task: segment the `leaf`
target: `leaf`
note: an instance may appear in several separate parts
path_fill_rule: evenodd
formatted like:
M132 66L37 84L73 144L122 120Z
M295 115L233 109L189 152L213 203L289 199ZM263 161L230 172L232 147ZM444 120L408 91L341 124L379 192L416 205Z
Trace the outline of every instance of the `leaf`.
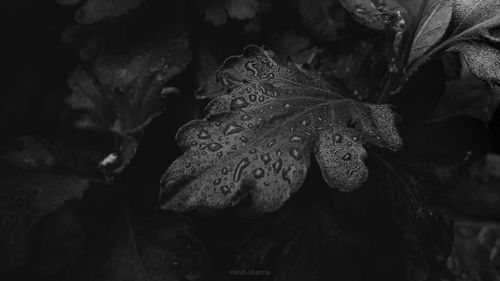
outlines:
M453 274L456 280L468 280L472 281L489 280L498 280L500 277L500 258L499 254L500 246L500 224L493 222L480 222L464 219L460 219L455 224L455 242L453 248L453 253L448 263L448 267Z
M117 223L114 237L109 237L110 250L104 253L102 248L96 250L86 263L82 264L82 273L79 280L109 281L114 280L141 281L179 280L206 280L209 270L203 248L200 243L193 235L193 226L187 219L166 215L160 215L141 219L140 222L134 217L124 211Z
M445 192L454 187L460 175L468 165L484 155L488 148L486 139L487 129L480 122L465 118L454 118L442 122L428 123L418 128L414 128L412 133L405 135L406 142L404 150L388 155L374 159L370 166L373 172L373 181L382 195L386 204L390 204L393 218L399 226L405 237L405 259L407 276L408 280L431 280L445 265L447 259L451 252L452 240L452 226L453 218L446 203Z
M0 271L11 270L26 263L29 257L29 251L31 238L30 234L32 230L44 216L57 210L67 201L81 199L90 182L87 179L67 174L59 171L57 159L52 148L46 143L35 138L23 137L2 149L0 160L0 250Z
M141 6L141 5L148 0L115 0L111 1L105 0L87 0L83 6L77 10L75 16L75 20L79 23L85 24L89 24L97 22L106 19L115 17L120 16L132 10Z
M172 26L171 28L160 32L151 34L146 38L137 42L132 39L103 42L104 47L97 51L95 58L77 68L69 78L69 85L73 92L67 101L72 108L86 112L86 117L77 123L77 127L89 129L96 129L117 134L121 139L116 152L105 161L101 163L109 171L113 174L120 173L134 155L142 133L147 125L156 117L163 112L165 104L165 96L170 93L178 91L174 88L164 87L166 82L186 68L191 59L191 53L188 48L189 38L187 33Z
M366 26L378 30L383 30L387 28L390 24L390 15L394 13L399 6L394 4L395 1L379 1L375 2L371 0L340 0L340 2L344 7L344 8L350 12L357 21Z
M433 121L442 120L453 116L466 115L482 121L486 124L489 123L495 110L500 103L500 89L497 87L491 87L487 83L476 78L466 66L461 71L461 79L448 82L446 92L439 102L432 117Z
M253 200L253 207L259 211L269 212L277 209L294 193L301 187L310 164L309 155L314 152L326 182L332 187L345 191L356 189L366 180L368 173L363 161L367 154L362 144L368 143L396 151L402 144L394 124L394 116L388 105L364 104L342 96L314 73L293 65L285 66L279 64L274 53L267 49L251 45L245 48L242 55L228 58L217 73L218 81L228 90L219 92L218 97L211 101L207 107L208 116L202 120L194 120L184 125L177 133L177 140L181 148L187 151L171 165L162 178L161 201L163 208L180 211L202 206L217 208L233 206L250 193Z
M314 35L320 39L327 41L334 41L339 39L339 33L341 29L346 27L346 14L337 1L321 0L299 0L299 11L303 22L306 28L310 30Z
M498 187L500 184L500 156L496 154L488 154L483 160L473 165L461 176L460 181L456 188L452 190L449 196L458 210L465 215L472 217L476 217L485 218L498 216L500 213L500 194Z
M451 20L453 7L453 2L445 0L435 4L431 9L431 10L420 23L414 38L408 61L410 63L421 56L441 39L445 33Z
M260 2L256 0L198 0L198 6L201 11L204 15L205 20L215 26L220 26L226 23L228 18L243 20L250 19L255 17L260 8Z

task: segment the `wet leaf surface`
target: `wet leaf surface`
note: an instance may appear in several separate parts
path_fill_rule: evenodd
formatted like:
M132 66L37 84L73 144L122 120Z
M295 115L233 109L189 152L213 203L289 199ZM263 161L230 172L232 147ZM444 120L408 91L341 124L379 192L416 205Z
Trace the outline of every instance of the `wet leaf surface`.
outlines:
M366 180L368 172L362 160L366 157L365 143L393 150L402 145L395 127L393 114L387 105L364 104L342 96L314 73L293 65L286 66L280 65L272 51L256 46L247 46L242 55L228 58L218 72L217 76L220 82L228 91L219 92L220 96L211 101L207 107L208 117L203 120L195 120L183 126L177 133L177 139L181 148L186 150L185 154L174 162L166 172L162 180L161 200L163 208L181 211L201 206L220 208L232 206L250 193L255 208L260 211L271 211L280 207L302 184L310 164L309 155L314 152L326 182L332 187L345 191L356 189Z
M471 1L457 0L455 6L453 32L449 40L455 43L455 48L461 51L465 58L470 69L477 77L490 83L500 83L500 75L497 69L500 69L499 60L500 54L497 47L499 39L497 29L500 24L500 4L496 1L485 0L479 1Z

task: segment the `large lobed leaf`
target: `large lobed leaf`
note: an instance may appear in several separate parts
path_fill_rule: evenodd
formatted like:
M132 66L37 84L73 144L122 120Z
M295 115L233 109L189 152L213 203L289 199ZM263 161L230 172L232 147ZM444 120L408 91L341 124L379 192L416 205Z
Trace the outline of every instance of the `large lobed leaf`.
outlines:
M251 195L254 209L266 212L276 210L302 185L310 164L310 154L314 152L325 180L330 186L345 191L356 189L366 180L368 172L363 160L366 156L365 143L396 151L402 144L394 124L394 116L388 105L377 105L362 103L342 96L316 74L294 65L285 66L280 64L273 52L265 48L251 45L245 48L242 55L228 58L217 72L217 79L219 84L217 97L207 105L208 116L202 120L194 120L184 125L177 133L177 141L185 153L170 166L162 178L161 203L163 208L180 211L202 206L217 208L222 208L235 205L244 197Z

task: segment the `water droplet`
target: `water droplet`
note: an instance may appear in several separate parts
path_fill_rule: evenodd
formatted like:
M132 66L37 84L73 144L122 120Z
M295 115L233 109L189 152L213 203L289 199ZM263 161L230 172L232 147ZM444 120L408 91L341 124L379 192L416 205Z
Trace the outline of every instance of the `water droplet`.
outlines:
M298 136L292 136L290 139L290 141L295 142L302 142L302 138Z
M224 129L224 133L225 135L229 135L234 134L240 132L244 130L244 128L235 123L231 123Z
M351 160L351 154L350 153L346 153L342 158L344 161L348 161Z
M266 186L269 186L271 184L268 182L264 182L265 187Z
M265 97L263 96L259 96L258 100L259 102L263 102L265 99Z
M267 74L267 77L273 79L271 78L275 78L275 74L272 72L271 72Z
M207 139L211 136L210 135L206 130L202 129L197 136L199 137L197 138L203 139Z
M295 148L291 148L289 151L290 154L294 159L299 160L302 156L298 149Z
M239 162L235 170L233 177L234 181L239 181L241 177L241 175L244 169L249 166L250 163L248 158L246 157Z
M255 102L257 100L257 96L255 94L251 94L250 96L249 94L249 99L251 102Z
M352 142L348 141L350 142L347 142L347 146L350 147L352 146Z
M296 169L297 168L293 165L292 165L285 169L283 169L282 175L283 179L289 183L290 184L292 184L293 180L293 174Z
M221 192L225 195L229 193L230 193L230 188L226 185L224 185L220 187Z
M309 120L303 120L301 123L302 126L308 126L310 124Z
M245 63L245 68L252 73L253 76L257 76L258 72L259 71L255 68L255 64L258 62L252 61Z
M263 169L259 168L258 168L254 170L253 173L254 177L256 178L260 178L264 176L265 172Z
M343 138L342 135L338 134L335 134L334 137L334 141L337 143L343 142L342 141Z
M223 152L221 151L217 153L216 156L218 157L222 157L223 156Z
M291 105L287 103L283 106L285 109L292 107L291 106Z
M267 144L267 147L271 148L276 143L276 139L274 139L270 140Z
M237 148L237 146L236 145L232 145L231 148L232 150L236 150Z
M225 167L224 167L221 172L222 172L223 176L224 175L228 174L228 169Z
M257 151L258 150L254 148L250 150L249 153L252 154L256 153Z
M197 142L193 140L193 141L190 142L191 146L195 146L199 143Z
M354 140L352 141L358 141L359 139L359 137L355 136L354 135L352 139Z
M240 141L244 143L247 143L248 142L248 138L244 136L242 136L241 138L240 136Z
M219 143L213 142L209 144L208 145L208 149L211 151L216 151L222 148L222 145Z
M275 162L274 162L272 166L275 173L276 174L281 170L282 166L282 160L281 158L279 159Z
M248 105L248 103L245 98L241 97L236 97L238 98L234 98L231 102L230 107L232 110L235 110L249 106Z
M217 180L216 178L213 182L214 185L219 185L221 183L221 179L219 177Z
M214 126L220 126L221 124L221 122L220 121L216 121L214 124L216 125Z
M266 153L266 154L261 155L260 159L261 157L261 160L265 163L263 164L267 164L272 160L269 154L270 153Z
M243 121L247 121L253 118L249 115L245 114L241 116L241 120Z

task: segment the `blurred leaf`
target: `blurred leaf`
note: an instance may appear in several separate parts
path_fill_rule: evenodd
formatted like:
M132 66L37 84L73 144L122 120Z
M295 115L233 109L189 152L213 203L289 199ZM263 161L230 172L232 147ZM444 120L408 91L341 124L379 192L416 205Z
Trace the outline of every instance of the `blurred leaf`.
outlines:
M499 255L500 245L500 225L496 223L482 222L478 222L461 219L455 223L455 240L453 248L453 253L448 262L448 267L455 277L457 281L465 281L500 280L500 259Z
M29 258L29 251L31 243L30 233L43 217L61 207L66 201L80 199L90 184L87 179L67 174L61 173L53 150L50 145L38 139L23 137L3 148L0 159L0 230L0 271L7 271L23 265Z
M229 57L218 71L217 76L219 82L225 89L207 107L208 116L202 120L193 120L179 129L177 139L180 147L187 151L171 165L162 178L161 203L163 208L181 211L203 206L214 208L231 207L250 194L253 200L253 207L258 211L270 212L277 209L294 193L301 187L310 165L310 154L314 152L326 182L332 187L345 191L356 189L367 179L368 171L363 161L366 156L365 143L396 151L402 144L394 123L394 115L387 105L365 104L342 96L330 85L315 73L291 64L287 66L281 65L272 51L252 45L245 48L242 55Z
M116 237L109 237L110 251L103 253L102 249L89 258L88 263L83 265L83 275L79 280L107 281L113 280L136 281L184 280L196 281L203 280L207 277L209 270L202 246L192 235L193 227L186 219L169 215L159 215L155 217L141 219L140 222L124 211L117 223Z
M113 1L105 0L87 0L77 11L75 15L75 20L79 23L85 24L89 24L101 21L105 19L113 18L125 14L130 11L141 6L141 5L148 0L111 0ZM58 0L58 4L68 5L75 4L80 1L70 1Z
M460 183L449 195L455 206L464 214L473 217L486 218L500 216L500 156L493 154L488 154L486 158L470 167L461 177Z
M345 27L346 15L345 11L341 6L337 0L300 0L298 8L304 24L314 35L320 39L327 41L334 41L339 39L339 33L341 29Z
M470 116L482 121L486 124L489 123L495 110L500 103L500 89L497 87L492 87L485 82L478 79L471 73L467 67L461 69L461 76L459 80L454 80L447 83L447 89L444 95L439 102L432 117L432 120L442 120L453 116L464 115Z
M95 57L90 61L82 64L69 78L69 84L74 93L68 98L68 103L73 109L82 110L88 115L76 124L79 128L94 129L112 132L121 138L117 146L117 152L109 157L115 161L100 162L111 175L121 172L135 154L142 133L147 125L164 110L165 102L165 96L179 90L164 86L171 78L184 70L191 61L191 53L188 48L189 40L188 34L180 30L173 29L154 34L139 41L126 41L108 42L102 48L98 49Z
M226 23L228 18L231 18L241 20L251 19L251 18L255 17L260 8L260 2L257 0L198 0L198 6L201 11L204 15L205 20L210 23L216 26L220 26Z

